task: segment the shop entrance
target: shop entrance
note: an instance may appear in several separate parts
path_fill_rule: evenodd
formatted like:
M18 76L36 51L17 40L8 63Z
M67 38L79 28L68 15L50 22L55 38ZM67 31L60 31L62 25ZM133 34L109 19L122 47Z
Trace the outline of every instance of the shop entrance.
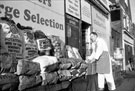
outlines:
M82 45L81 49L82 47L82 52L81 52L83 60L84 59L85 59L87 58L85 57L90 55L90 35L89 37L91 29L90 28L90 24L86 23L87 22L82 22L82 26L81 24L82 30L82 42L81 45L82 43L81 47Z
M133 50L132 52L133 49L131 48L133 47L127 44L125 44L125 64L127 65L129 60L131 59L133 54L132 55Z

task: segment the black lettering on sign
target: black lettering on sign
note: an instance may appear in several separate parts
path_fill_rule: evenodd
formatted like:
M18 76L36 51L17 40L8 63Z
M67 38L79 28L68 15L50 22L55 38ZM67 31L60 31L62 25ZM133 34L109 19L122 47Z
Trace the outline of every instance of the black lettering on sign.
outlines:
M39 2L50 7L51 7L52 3L51 5L51 0L38 0Z
M24 18L26 21L30 21L30 11L27 9L25 9L24 12L25 16L24 14Z
M12 17L19 18L20 16L20 11L18 9L14 9L14 8L9 6L5 6L2 4L0 4L0 12L1 14L3 9L5 11L3 12L5 16L6 17L10 19L14 18Z

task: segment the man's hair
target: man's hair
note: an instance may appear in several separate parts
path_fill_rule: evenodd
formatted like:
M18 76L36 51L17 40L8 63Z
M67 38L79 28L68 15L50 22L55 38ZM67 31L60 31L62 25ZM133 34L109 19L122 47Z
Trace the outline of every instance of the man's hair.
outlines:
M90 35L92 34L97 36L99 35L95 32L91 32Z

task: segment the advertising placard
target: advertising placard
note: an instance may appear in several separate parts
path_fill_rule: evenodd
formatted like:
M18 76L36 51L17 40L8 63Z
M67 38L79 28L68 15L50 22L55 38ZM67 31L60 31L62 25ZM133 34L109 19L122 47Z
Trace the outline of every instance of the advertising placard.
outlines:
M67 13L79 19L80 19L80 0L66 0L66 13Z
M45 34L52 35L60 36L60 39L64 41L62 42L65 42L65 27L64 10L64 0L47 0L46 3L40 0L8 0L9 1L2 0L0 4L0 17L7 17L14 20L16 24L17 23L20 23L21 25L28 26L32 27L34 30L42 30ZM54 5L54 1L58 3L56 3ZM51 1L52 2L47 2L47 1ZM50 4L52 5L49 5Z
M100 11L93 7L92 8L92 22L93 30L97 32L100 37L104 38L107 43L108 43L108 47L109 45L109 40L110 32L111 28L109 18L105 17Z
M81 14L82 20L90 24L91 24L91 5L85 0L81 0Z

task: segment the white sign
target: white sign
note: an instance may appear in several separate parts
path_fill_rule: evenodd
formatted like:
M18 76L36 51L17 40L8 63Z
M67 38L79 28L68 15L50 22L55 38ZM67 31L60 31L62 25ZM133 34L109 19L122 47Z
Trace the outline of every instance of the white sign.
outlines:
M59 0L59 2L61 1L60 5L58 5L62 7L61 8L59 7L61 11L61 12L57 9L55 10L46 8L36 3L26 0L22 0L20 1L16 0L4 1L5 0L1 1L0 6L0 17L4 17L4 16L9 18L15 21L15 23L19 23L24 26L30 26L35 30L41 30L46 34L59 36L63 41L64 43L65 41L65 25L64 10L64 0ZM51 6L56 7L57 7L58 3L55 6L55 4L47 7L51 8ZM38 0L40 1L42 0ZM61 4L62 2L63 4Z
M75 17L80 19L80 0L66 0L66 13L67 13Z
M105 39L107 43L109 43L109 39L110 33L109 35L110 31L110 28L111 30L110 25L109 19L108 19L99 11L93 7L92 8L92 20L93 30L96 31L99 35L101 37Z
M91 24L91 8L90 4L86 1L85 0L81 0L81 14L82 20L90 24Z
M39 6L47 9L51 11L55 12L59 14L64 15L64 0L28 0L34 4L38 5Z

